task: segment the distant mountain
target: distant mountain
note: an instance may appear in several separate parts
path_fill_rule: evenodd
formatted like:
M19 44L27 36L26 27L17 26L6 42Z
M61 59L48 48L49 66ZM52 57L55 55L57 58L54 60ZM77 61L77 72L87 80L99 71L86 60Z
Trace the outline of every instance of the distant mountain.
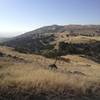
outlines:
M0 37L0 42L5 42L9 40L10 40L10 38Z
M40 28L26 33L13 38L10 40L4 43L5 45L13 47L21 50L27 52L25 51L30 52L40 52L44 50L45 49L49 50L53 48L54 48L55 43L56 39L59 35L60 34L64 33L67 34L68 34L72 36L80 35L85 36L100 36L100 25L66 25L62 26L58 25L51 25L53 26L48 26L42 27Z
M37 29L33 31L28 32L19 36L13 38L9 41L5 42L5 45L17 48L22 48L27 51L30 52L38 52L46 47L51 44L52 41L53 43L54 39L54 33L60 32L63 27L64 26L53 25L52 26L48 26Z

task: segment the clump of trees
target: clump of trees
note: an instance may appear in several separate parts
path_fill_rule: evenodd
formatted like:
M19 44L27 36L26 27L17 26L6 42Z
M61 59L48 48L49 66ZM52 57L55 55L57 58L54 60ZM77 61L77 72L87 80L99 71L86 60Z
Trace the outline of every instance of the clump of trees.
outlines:
M55 44L48 44L44 46L38 47L40 48L36 47L35 50L32 50L32 47L31 49L25 48L21 48L17 47L14 49L22 53L34 53L45 56L45 57L57 59L58 57L69 54L84 54L84 55L92 57L98 60L99 58L100 60L100 42L90 43L76 43L78 44L71 43L67 43L63 41L64 42L60 42L58 46L58 49L55 49Z
M28 49L19 47L15 47L14 50L19 52L22 53L30 53L30 51Z
M69 54L82 54L93 57L98 58L100 58L100 43L96 43L86 44L82 43L76 44L70 43L60 42L58 46L58 49L54 49L54 48L50 50L44 50L44 52L42 52L43 56L49 57L50 58L54 58L58 56L58 57L61 56Z
M57 55L57 49L54 49L50 50L46 50L42 51L42 53L41 54L46 57L49 58L55 58Z

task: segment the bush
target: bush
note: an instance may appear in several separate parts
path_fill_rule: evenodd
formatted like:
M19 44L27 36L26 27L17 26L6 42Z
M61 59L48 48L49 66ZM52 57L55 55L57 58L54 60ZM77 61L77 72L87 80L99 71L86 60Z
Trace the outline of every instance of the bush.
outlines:
M57 50L55 49L51 50L46 50L42 51L42 55L48 58L56 58L57 56Z
M4 55L4 53L0 52L0 57L3 57Z
M27 49L23 48L16 47L14 50L19 52L22 53L28 53L29 51Z

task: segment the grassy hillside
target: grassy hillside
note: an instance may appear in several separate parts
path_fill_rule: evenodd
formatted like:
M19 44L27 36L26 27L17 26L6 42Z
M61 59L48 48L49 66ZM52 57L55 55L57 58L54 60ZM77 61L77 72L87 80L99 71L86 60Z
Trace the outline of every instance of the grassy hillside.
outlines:
M84 55L72 55L62 56L62 58L71 60L67 62L66 62L63 60L61 60L57 61L57 65L58 69L56 70L48 68L48 65L53 63L54 61L54 59L45 58L45 57L39 55L31 54L25 54L14 51L14 49L12 48L1 46L0 47L0 99L3 100L99 100L100 98L100 64L86 58L85 57Z
M54 26L49 26L43 27L38 29L21 35L11 39L11 40L2 43L2 46L0 46L0 100L100 100L100 25L70 25L64 26L52 25ZM50 66L55 63L56 67L56 69L55 69L51 67ZM57 60L54 59L56 58Z
M28 52L38 53L36 52L40 53L44 48L45 46L47 49L48 45L50 45L54 43L58 43L59 41L63 41L72 42L76 43L81 41L82 43L85 42L85 43L98 40L98 39L92 37L96 37L100 36L100 25L66 25L62 26L56 25L50 25L52 26L47 26L39 28L35 30L28 32L25 33L19 36L15 37L8 41L4 43L5 45L16 48L24 50L25 52L29 51ZM70 35L70 39L69 37ZM99 39L100 41L100 38Z

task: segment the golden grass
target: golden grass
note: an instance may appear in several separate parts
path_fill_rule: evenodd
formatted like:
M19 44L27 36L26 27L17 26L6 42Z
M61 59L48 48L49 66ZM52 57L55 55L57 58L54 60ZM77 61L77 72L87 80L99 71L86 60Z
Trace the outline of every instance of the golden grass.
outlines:
M92 96L98 99L100 96L100 83L99 64L85 58L81 58L80 56L72 55L65 56L65 58L69 58L71 61L71 63L65 63L62 65L56 64L58 65L58 69L56 70L51 70L46 67L42 67L47 65L48 64L45 65L46 61L45 59L45 63L40 60L42 58L43 60L43 57L36 55L22 54L14 51L13 52L11 48L2 47L4 48L1 48L1 51L7 54L14 55L15 55L18 57L24 58L26 60L30 61L30 63L24 62L25 63L19 62L16 63L12 58L9 58L9 59L5 57L3 60L0 60L0 66L2 66L0 69L0 97L1 97L5 98L5 94L7 96L6 99L0 99L3 100L32 100L30 99L26 99L26 97L22 95L25 95L29 96L29 97L33 95L37 95L37 96L41 95L45 96L45 95L50 97L52 95L58 98L53 100L60 100L58 99L62 97L68 98L66 97L70 96L74 98L72 99L74 100L75 97L78 97L83 98L80 96L85 96L89 98L88 100L91 100L91 96ZM78 74L68 73L67 70L70 71L74 71L76 70L82 72L86 74L86 76ZM82 65L86 64L87 66L87 63L92 64L91 67L82 67ZM47 58L47 62L52 63L53 61L54 60L48 59ZM43 100L41 99L31 99L34 100ZM62 73L64 72L61 70L63 70L67 73ZM38 63L36 59L40 59L38 61ZM19 97L19 99L15 99L15 98ZM43 66L40 65L42 63ZM10 97L15 96L12 98ZM63 99L59 99L61 100L63 100ZM22 96L22 99L20 99L21 98ZM54 99L49 99L52 100Z
M92 80L89 78L76 75L65 74L49 70L43 69L30 70L30 71L18 69L19 70L10 70L12 71L8 73L11 73L11 76L9 76L9 75L4 78L4 80L0 80L0 86L4 87L15 86L16 86L17 89L21 88L22 90L35 89L36 94L37 93L42 93L40 92L44 91L51 92L49 91L56 92L63 92L65 89L77 91L77 93L79 89L80 90L79 93L82 92L80 93L85 93L86 90L87 92L87 88L88 88L93 85L93 84L98 82L98 80ZM7 75L6 72L5 75Z
M57 48L59 44L59 42L66 41L64 42L77 43L95 43L96 41L100 41L100 36L89 37L85 36L72 36L66 37L66 33L60 33L62 34L57 34L56 38L57 36L56 41L53 42L56 43L57 43ZM63 39L62 37L63 35Z

